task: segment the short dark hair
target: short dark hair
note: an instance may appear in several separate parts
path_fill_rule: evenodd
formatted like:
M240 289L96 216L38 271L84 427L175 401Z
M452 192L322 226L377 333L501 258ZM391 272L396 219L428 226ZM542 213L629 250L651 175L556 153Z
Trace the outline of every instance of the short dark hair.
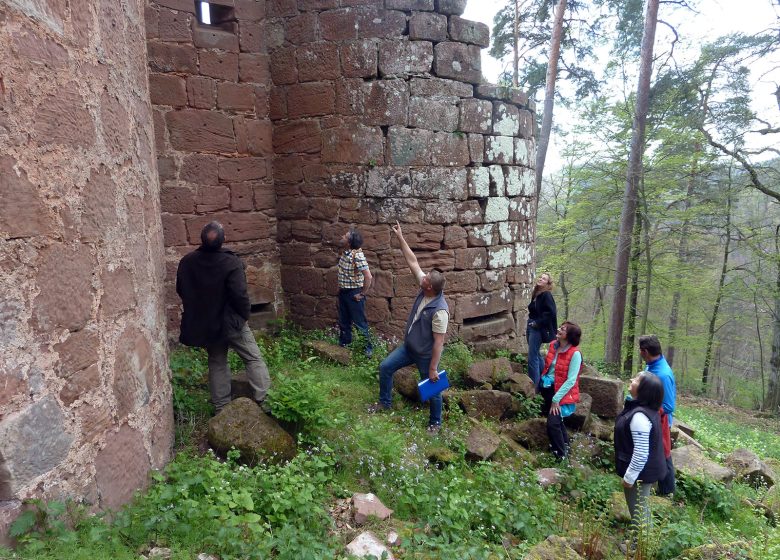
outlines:
M576 324L569 321L565 321L562 325L566 325L566 339L569 344L573 346L578 346L581 340L582 332L581 328Z
M642 405L654 410L659 410L663 402L664 394L664 390L663 383L659 377L649 372L641 372L637 391L637 396L636 400Z
M363 243L363 238L360 232L356 229L351 229L349 232L348 237L350 248L355 249L361 248Z
M220 249L225 239L225 235L223 225L216 221L212 221L204 226L201 232L201 241L204 248L211 250L216 250Z
M639 337L638 341L640 350L645 350L652 356L658 356L662 354L662 350L660 342L657 336L653 334L648 335L643 335Z
M440 270L434 269L429 273L429 277L431 288L435 291L437 295L441 293L444 288L446 283L446 279L444 275Z

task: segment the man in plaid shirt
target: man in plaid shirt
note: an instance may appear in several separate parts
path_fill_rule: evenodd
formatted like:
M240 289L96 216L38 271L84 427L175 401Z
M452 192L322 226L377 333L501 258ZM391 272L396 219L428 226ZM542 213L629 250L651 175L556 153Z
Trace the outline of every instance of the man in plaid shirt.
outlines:
M373 353L365 311L365 297L372 284L373 280L367 261L362 251L363 236L355 229L349 229L341 239L341 243L345 248L338 262L338 284L339 288L338 307L339 327L340 331L339 344L344 347L352 342L352 323L356 326L364 336L366 340L365 354L369 358Z

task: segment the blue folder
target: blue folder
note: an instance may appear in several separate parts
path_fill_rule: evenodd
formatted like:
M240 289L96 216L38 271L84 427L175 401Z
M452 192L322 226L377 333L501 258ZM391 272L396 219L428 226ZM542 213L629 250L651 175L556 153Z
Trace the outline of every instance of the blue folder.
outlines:
M429 379L424 379L418 383L418 389L420 396L420 400L424 402L439 394L450 386L449 383L446 370L438 372L439 378L435 383L430 381Z

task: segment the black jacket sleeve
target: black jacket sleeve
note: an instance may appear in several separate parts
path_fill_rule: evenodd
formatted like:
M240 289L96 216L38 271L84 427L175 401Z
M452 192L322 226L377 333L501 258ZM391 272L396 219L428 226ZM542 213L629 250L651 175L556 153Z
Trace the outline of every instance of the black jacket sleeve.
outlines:
M536 306L540 318L538 326L541 332L544 342L549 342L554 339L557 329L557 311L554 299L551 292L547 291L542 293L537 297Z
M243 265L240 260L228 275L226 281L226 289L227 301L231 308L245 320L249 320L251 305L247 291L247 286L246 277Z

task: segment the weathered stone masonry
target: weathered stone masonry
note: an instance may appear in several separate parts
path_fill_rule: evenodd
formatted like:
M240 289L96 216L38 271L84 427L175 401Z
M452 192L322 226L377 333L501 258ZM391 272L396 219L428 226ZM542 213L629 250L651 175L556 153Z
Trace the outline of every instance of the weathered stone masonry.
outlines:
M534 125L526 96L481 85L480 50L489 44L487 26L461 19L465 0L308 1L280 0L268 2L266 25L273 87L270 98L270 116L273 122L274 174L282 282L292 318L309 326L327 326L335 323L337 241L349 223L358 224L365 238L364 248L378 282L368 303L368 319L376 329L398 336L418 289L412 280L388 226L399 220L424 269L439 267L448 277L447 293L454 321L451 333L479 347L521 347L525 321L524 311L533 263L533 225L530 219L533 187Z
M0 536L27 498L55 499L70 496L100 508L114 508L128 500L136 489L145 485L149 468L161 468L169 460L174 437L162 296L164 272L159 197L151 112L146 76L143 5L142 0L50 1L3 0L0 7L0 294Z
M466 0L220 0L215 24L207 28L195 20L195 0L0 0L0 351L0 536L25 499L74 497L97 508L116 508L147 482L147 472L169 461L173 435L170 387L167 372L167 340L178 329L179 305L173 277L179 257L196 246L201 225L215 218L225 223L230 245L247 261L254 327L283 312L309 328L335 324L337 240L351 223L361 228L377 284L369 301L369 322L380 331L398 336L417 289L391 236L390 225L399 219L424 268L438 267L447 273L454 334L478 347L522 347L524 311L534 264L532 208L534 110L524 95L481 84L480 49L488 44L487 27L461 18Z

